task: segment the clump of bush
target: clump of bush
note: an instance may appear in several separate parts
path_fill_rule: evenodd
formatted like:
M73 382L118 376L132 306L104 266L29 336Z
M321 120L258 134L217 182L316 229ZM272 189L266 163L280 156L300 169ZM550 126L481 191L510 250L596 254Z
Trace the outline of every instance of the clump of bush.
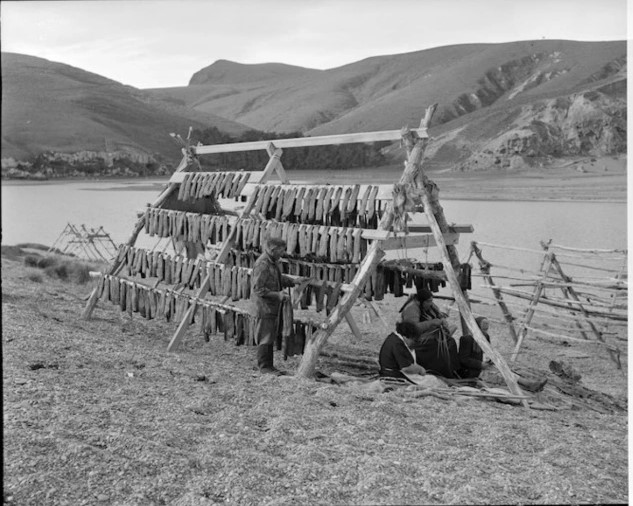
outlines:
M27 274L27 279L33 282L37 283L41 283L43 282L43 278L40 272L34 271L32 271Z
M65 281L71 281L78 284L84 284L90 281L90 270L92 270L92 266L77 260L71 259L62 259L52 256L27 255L24 259L24 264L28 267L33 267L41 269L50 277L54 279L59 279Z

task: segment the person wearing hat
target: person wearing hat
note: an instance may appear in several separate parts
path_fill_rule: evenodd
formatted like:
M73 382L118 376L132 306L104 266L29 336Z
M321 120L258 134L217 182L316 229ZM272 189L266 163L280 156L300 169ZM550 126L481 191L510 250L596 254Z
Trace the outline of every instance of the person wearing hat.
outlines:
M402 322L408 322L414 324L420 334L419 338L413 348L416 354L418 364L425 368L428 373L450 378L458 377L456 372L459 367L459 359L456 341L450 335L457 329L448 323L447 315L434 304L432 291L417 285L415 294L411 295L400 310Z
M454 326L450 325L447 319L448 315L440 310L434 302L432 292L426 288L418 287L415 294L411 295L400 310L401 316L401 321L408 321L414 323L422 335L426 334L443 331L451 335L455 330Z
M258 345L257 352L257 364L261 373L284 374L273 366L273 347L280 330L281 308L282 302L290 297L283 291L285 287L292 287L295 283L292 278L282 275L279 264L279 260L286 249L286 243L282 238L268 238L265 244L264 251L255 262L252 273L252 279L251 300L254 304L254 311L256 318L256 326L255 330Z

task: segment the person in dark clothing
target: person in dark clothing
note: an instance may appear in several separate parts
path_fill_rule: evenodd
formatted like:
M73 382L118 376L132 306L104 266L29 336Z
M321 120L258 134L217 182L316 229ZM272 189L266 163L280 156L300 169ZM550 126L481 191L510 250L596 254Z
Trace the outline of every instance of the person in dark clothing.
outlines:
M416 355L412 348L418 337L419 333L415 325L409 322L398 322L396 325L396 330L387 336L381 347L379 354L380 376L387 377L407 379L406 374L414 374L425 375L425 369L416 363Z
M483 351L471 335L465 335L460 338L458 355L459 357L459 369L457 372L458 376L463 379L477 378L483 369L487 368L488 364L483 362ZM487 319L483 317L477 317L475 320L486 339L490 344L490 337L488 333L489 323Z
M278 238L269 238L266 243L264 252L256 261L253 267L252 278L251 300L253 301L256 319L257 357L258 368L262 373L283 374L273 366L273 346L280 330L281 308L282 301L288 299L289 295L282 290L295 284L293 280L287 276L282 275L278 262L286 248L286 242Z
M427 373L448 378L455 378L459 363L457 343L451 336L455 328L449 324L446 314L440 311L434 302L432 292L425 288L418 287L416 294L410 296L400 310L402 321L412 323L421 335L413 346L418 364L425 368Z
M434 302L432 292L425 288L418 288L415 294L410 296L400 310L401 316L401 321L407 321L415 324L422 335L443 331L450 334L452 330L448 322L446 314L440 311Z

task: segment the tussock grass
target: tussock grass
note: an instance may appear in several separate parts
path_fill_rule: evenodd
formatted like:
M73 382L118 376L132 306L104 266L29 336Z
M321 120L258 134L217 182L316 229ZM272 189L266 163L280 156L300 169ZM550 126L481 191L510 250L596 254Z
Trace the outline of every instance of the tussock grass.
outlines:
M43 277L41 273L37 271L29 270L26 277L29 280L36 283L42 283L43 281Z
M42 269L49 277L79 284L84 284L91 280L89 272L95 268L89 264L79 260L71 259L55 256L40 256L36 254L29 254L24 257L24 265L27 267Z

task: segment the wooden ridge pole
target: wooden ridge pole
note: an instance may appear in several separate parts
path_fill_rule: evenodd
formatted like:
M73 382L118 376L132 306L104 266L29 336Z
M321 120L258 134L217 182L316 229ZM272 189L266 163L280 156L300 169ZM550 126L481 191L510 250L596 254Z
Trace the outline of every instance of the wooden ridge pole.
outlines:
M321 350L337 326L353 306L368 279L376 268L378 263L385 254L381 247L382 240L373 240L354 278L350 284L351 290L345 294L330 316L327 322L327 328L318 330L311 341L305 343L304 354L296 374L299 377L309 378L314 376L317 361ZM428 136L418 140L408 153L408 160L398 184L408 184L416 178L421 159L428 143ZM395 215L392 201L389 201L378 225L379 230L389 230L393 223ZM427 108L425 115L420 124L420 128L427 128L436 109L437 103ZM402 136L410 134L410 130L406 128L401 131Z
M175 183L169 183L150 207L160 207L171 194L177 189L179 185ZM97 302L97 288L94 288L89 298L85 308L81 316L82 319L88 320L92 313ZM145 213L138 220L129 239L125 244L133 247L139 234L143 229L145 225ZM183 171L188 165L191 159L187 149L182 148L183 158L175 170L175 172ZM113 275L118 269L122 261L117 257L106 274Z

